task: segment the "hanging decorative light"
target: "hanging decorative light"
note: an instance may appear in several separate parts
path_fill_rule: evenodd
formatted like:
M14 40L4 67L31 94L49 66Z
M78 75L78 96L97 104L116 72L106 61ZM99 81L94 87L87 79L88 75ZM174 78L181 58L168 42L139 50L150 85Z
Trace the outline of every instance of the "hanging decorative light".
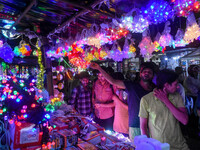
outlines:
M146 8L142 8L141 10L141 14L145 17L143 18L147 18L150 23L155 24L161 23L173 17L174 15L174 11L171 6L170 6L168 2L164 1L165 0L155 1L151 0L147 6Z
M182 16L186 17L191 13L189 12L195 11L195 12L199 11L200 5L200 3L196 0L172 0L173 5L174 3L174 8L176 15L181 17Z
M39 73L37 77L37 88L42 90L44 87L44 71L45 73L44 68L42 61L42 52L40 47L41 45L40 46L37 40L36 46L38 50L38 62L39 66L40 70L39 68Z

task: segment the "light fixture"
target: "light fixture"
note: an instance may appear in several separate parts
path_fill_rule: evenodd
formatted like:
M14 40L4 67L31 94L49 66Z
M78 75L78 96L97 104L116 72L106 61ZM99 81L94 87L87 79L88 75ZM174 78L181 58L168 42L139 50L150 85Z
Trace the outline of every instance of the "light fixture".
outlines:
M11 39L15 39L19 37L20 35L20 34L15 32L14 30L16 30L16 28L14 26L12 30L9 30L12 25L10 24L8 24L4 26L5 29L9 29L7 30L2 30L2 34L7 38Z

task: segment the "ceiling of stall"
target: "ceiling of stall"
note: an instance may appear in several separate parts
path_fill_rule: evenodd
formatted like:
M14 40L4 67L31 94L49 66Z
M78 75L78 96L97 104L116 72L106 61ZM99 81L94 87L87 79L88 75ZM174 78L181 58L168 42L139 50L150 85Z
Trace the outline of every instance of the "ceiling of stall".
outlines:
M0 30L5 30L10 31L9 28L15 27L17 32L22 33L28 31L34 31L38 35L46 37L57 32L57 30L62 29L62 35L58 35L64 38L69 38L69 36L75 37L77 33L79 33L84 29L90 28L92 24L96 24L107 23L111 22L113 18L120 18L129 12L134 8L140 8L145 6L150 0L0 0ZM179 27L186 28L186 19L180 16L173 24L174 27L171 32L172 35L175 35ZM164 30L164 22L163 24L150 26L151 37L155 37L157 32ZM15 21L13 25L6 30L5 26L8 20ZM142 35L140 34L133 34L134 37L136 37L136 43L141 41ZM200 15L199 13L194 15L199 19ZM193 45L199 47L199 41ZM167 0L165 1L171 1Z

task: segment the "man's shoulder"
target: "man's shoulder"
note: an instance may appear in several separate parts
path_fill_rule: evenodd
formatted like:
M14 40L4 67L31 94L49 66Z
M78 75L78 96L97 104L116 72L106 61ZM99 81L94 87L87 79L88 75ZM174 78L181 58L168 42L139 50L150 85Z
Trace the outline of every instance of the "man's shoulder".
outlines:
M136 87L140 86L139 83L140 82L126 80L124 81L123 81L125 85L132 87Z
M83 87L80 85L77 86L72 90L77 91L81 91L79 90Z
M154 92L151 92L147 94L142 97L144 99L149 100L154 98L155 97L153 93Z

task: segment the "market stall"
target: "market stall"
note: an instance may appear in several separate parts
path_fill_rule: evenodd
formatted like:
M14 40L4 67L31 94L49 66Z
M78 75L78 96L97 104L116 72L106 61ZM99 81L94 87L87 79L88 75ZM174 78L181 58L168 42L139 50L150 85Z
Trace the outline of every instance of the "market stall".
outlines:
M0 149L42 150L75 149L106 149L139 150L152 149L169 150L169 144L160 142L145 136L139 136L133 141L119 133L107 130L95 123L92 116L84 117L67 104L73 88L78 85L77 77L80 72L87 70L92 77L93 73L89 67L92 61L104 66L113 68L114 72L122 72L126 77L135 78L139 70L141 62L152 61L158 64L161 64L162 59L158 58L159 54L166 57L166 51L175 50L181 47L191 47L197 50L181 58L181 61L188 60L199 65L199 59L200 33L200 25L198 21L200 16L199 10L200 5L198 0L162 0L158 1L148 0L137 0L133 1L125 0L75 0L71 1L39 0L33 0L29 1L23 0L4 0L0 2L0 106ZM91 79L91 86L92 82L96 79ZM174 66L174 62L170 61Z

